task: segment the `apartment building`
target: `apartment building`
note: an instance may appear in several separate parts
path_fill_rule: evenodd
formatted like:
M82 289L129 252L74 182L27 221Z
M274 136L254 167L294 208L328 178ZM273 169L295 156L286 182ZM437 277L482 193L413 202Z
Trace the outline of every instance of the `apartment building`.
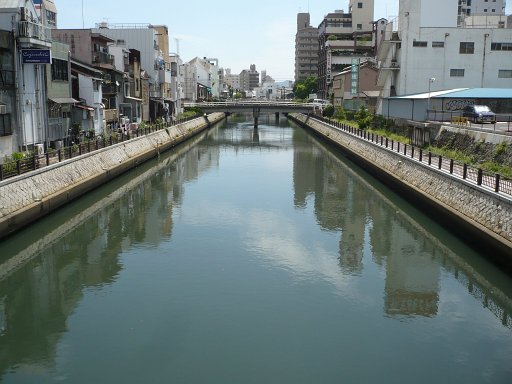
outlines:
M304 80L311 76L316 77L318 73L318 40L319 36L318 29L310 25L310 13L299 13L297 16L297 32L295 38L295 82Z
M251 63L249 71L246 69L241 71L240 76L239 74L240 80L240 87L242 91L251 91L259 87L259 73L256 69L256 65Z
M173 106L174 101L171 92L171 80L172 76L168 44L169 40L168 33L168 28L165 26L156 26L149 24L132 23L124 24L117 24L102 22L97 25L93 32L99 33L110 38L115 42L124 44L131 49L135 49L140 52L140 66L149 79L149 94L150 98L149 109L149 116L144 118L144 120L153 120L157 118L169 119Z
M338 10L325 16L318 28L319 32L318 87L318 97L324 99L329 99L329 88L332 83L332 76L334 72L340 72L359 60L365 60L375 55L375 47L377 43L374 31L374 0L349 0L349 12Z

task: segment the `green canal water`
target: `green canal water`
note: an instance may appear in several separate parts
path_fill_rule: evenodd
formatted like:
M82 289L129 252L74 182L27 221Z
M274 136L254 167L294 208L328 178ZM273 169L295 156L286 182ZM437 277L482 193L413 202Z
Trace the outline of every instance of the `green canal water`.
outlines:
M512 279L437 224L346 160L341 154L282 118L278 125L274 117L262 118L257 132L246 117L234 116L188 143L136 169L0 243L0 383L266 383L479 383L512 383Z

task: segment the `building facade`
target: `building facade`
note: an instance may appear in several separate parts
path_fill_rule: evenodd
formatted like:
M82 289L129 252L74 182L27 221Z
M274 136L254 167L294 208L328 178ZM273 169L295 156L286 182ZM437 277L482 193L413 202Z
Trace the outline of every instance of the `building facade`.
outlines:
M0 2L0 159L20 151L41 149L50 142L48 127L48 107L46 83L46 68L51 62L51 55L52 39L49 27L40 20L35 6L32 0L13 0Z
M239 76L240 80L240 85L241 91L247 92L253 90L259 86L259 73L256 69L256 64L251 64L249 70L246 69L241 72Z
M326 99L330 99L329 88L332 82L332 76L334 72L340 72L351 65L358 60L366 59L375 56L376 39L375 39L373 19L374 19L374 0L350 0L349 5L349 12L347 13L342 10L338 10L325 16L318 28L319 32L319 36L318 89L317 93L319 98Z
M149 116L142 119L147 120L154 120L158 118L169 119L172 108L173 101L171 97L171 78L172 76L170 63L168 42L169 42L168 30L166 26L156 26L149 24L115 24L102 22L93 31L108 37L117 43L125 44L128 49L137 49L140 53L140 61L141 69L145 71L146 75L149 79L149 95L150 99L149 106Z
M319 36L318 29L310 25L310 13L299 13L297 16L297 32L295 38L295 82L304 80L311 76L316 77L318 73L318 40Z
M379 50L378 59L380 63L378 85L383 87L382 96L385 97L448 89L465 88L512 88L512 35L509 30L502 28L465 28L457 27L458 19L458 0L401 0L399 4L399 15L396 28L389 22L384 41ZM441 15L437 10L441 7L445 10Z

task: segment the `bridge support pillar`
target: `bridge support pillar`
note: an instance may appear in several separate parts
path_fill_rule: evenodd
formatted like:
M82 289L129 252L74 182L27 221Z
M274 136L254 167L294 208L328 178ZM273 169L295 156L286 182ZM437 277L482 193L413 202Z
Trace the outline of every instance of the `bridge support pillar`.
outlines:
M254 125L255 128L259 127L258 126L258 121L260 113L260 108L253 108Z
M279 122L280 113L279 112L275 112L275 118L277 125Z

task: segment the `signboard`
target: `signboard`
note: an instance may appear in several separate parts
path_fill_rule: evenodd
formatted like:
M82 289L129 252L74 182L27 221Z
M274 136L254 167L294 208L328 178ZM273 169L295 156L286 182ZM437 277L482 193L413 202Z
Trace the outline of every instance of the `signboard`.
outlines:
M51 64L51 51L48 49L21 49L22 61L23 63L42 64Z
M327 61L326 66L326 80L327 84L330 84L331 82L332 68L332 54L330 49L327 50L327 54L326 61Z
M354 58L352 59L351 74L351 95L354 96L358 95L359 81L359 59Z

